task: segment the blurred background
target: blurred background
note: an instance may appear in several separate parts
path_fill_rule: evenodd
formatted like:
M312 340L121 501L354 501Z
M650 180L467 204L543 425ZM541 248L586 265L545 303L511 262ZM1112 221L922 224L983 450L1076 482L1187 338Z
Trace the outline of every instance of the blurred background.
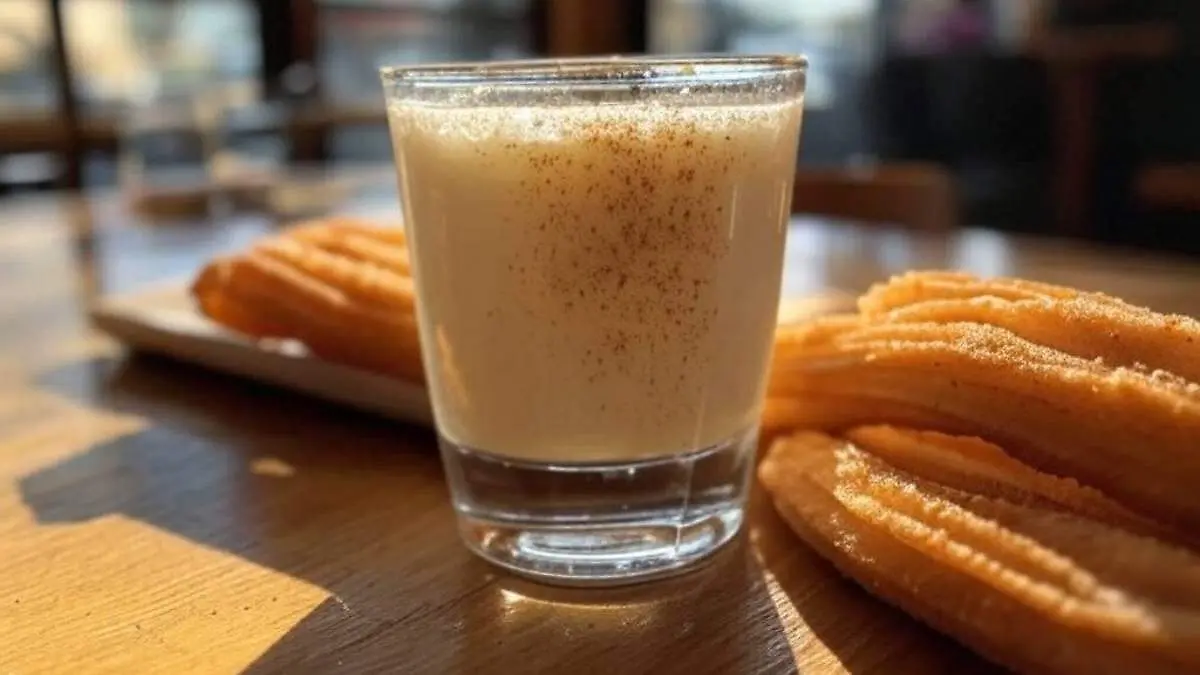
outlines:
M1165 0L0 0L0 204L18 194L51 190L103 190L129 184L169 190L215 174L241 186L279 166L355 167L391 161L377 71L381 64L611 53L802 52L811 62L801 166L817 171L915 163L944 171L953 187L959 224L1200 253L1200 2Z

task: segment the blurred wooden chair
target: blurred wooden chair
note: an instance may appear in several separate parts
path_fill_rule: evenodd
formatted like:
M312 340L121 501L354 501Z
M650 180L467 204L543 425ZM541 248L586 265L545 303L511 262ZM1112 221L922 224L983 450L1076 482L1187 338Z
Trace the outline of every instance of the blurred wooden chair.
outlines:
M827 216L881 224L891 224L913 229L933 231L948 231L957 225L957 208L953 181L948 171L937 164L915 163L885 164L872 166L832 169L798 168L793 192L792 213Z
M1200 211L1200 163L1181 163L1179 164L1151 164L1139 170L1135 178L1135 193L1138 200L1144 207L1191 211Z
M1175 52L1179 39L1173 26L1156 23L1147 23L1046 31L1031 47L1033 53L1040 55L1047 65L1054 97L1055 135L1054 196L1058 231L1063 234L1078 235L1089 233L1089 196L1093 190L1097 108L1101 75L1108 65L1149 62L1163 59Z

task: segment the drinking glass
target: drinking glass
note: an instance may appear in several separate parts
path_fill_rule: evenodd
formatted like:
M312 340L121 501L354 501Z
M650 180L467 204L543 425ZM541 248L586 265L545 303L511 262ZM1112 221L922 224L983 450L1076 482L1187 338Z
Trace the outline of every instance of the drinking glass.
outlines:
M537 60L384 68L381 72L408 236L423 357L448 482L463 541L484 559L529 577L564 584L613 584L664 576L690 568L729 542L740 529L755 451L779 298L782 263L801 123L806 60L797 56Z

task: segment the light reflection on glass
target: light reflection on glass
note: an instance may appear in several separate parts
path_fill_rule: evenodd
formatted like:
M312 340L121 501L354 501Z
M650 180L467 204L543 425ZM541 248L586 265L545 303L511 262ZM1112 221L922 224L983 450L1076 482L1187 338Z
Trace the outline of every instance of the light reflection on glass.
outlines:
M497 616L507 630L516 630L552 618L567 632L578 630L595 631L598 639L635 631L640 633L645 631L678 630L678 625L680 610L714 592L713 586L723 584L722 575L729 573L728 564L714 562L704 569L672 579L622 588L602 589L551 587L511 578L502 579L494 588Z

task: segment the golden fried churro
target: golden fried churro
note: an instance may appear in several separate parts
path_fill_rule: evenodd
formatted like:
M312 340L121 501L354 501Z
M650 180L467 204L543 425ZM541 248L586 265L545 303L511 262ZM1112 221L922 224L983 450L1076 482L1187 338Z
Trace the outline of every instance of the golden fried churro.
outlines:
M821 434L805 433L775 442L758 473L786 521L810 545L867 590L997 662L1020 671L1056 673L1187 673L1200 668L1200 559L1180 549L1071 514L960 492L908 474L844 443Z
M360 264L353 260L335 255L314 246L306 246L302 242L283 238L265 241L253 249L263 255L285 263L342 291L350 300L378 307L412 313L415 305L414 292L411 279L396 272Z
M213 261L198 274L191 290L202 312L218 323L254 338L292 338L306 345L313 353L332 361L414 380L423 378L411 281L396 265L370 264L352 256L338 255L336 243L357 236L357 242L373 252L377 263L404 252L401 238L389 232L378 236L367 231L378 231L354 220L329 223L308 223L256 244L246 253Z
M843 433L846 439L892 466L921 478L969 493L1071 513L1109 524L1133 532L1182 542L1188 539L1183 533L1176 533L1134 513L1094 489L1081 485L1073 479L1044 474L1015 460L1000 448L979 438L960 436L882 425L856 427Z
M345 293L278 260L260 255L251 255L233 260L227 292L232 299L253 310L270 324L283 327L287 332L282 337L296 338L318 355L339 362L410 379L420 379L421 371L415 319L412 315L354 303Z
M193 283L192 293L197 302L202 313L219 323L236 331L257 337L273 337L283 335L283 328L266 324L261 316L257 316L251 309L240 304L225 292L234 263L232 258L219 258L204 267Z
M995 326L968 323L863 325L832 335L818 327L815 339L793 334L796 347L787 361L776 361L771 384L771 395L832 395L857 397L879 423L911 425L912 420L888 418L894 404L921 410L926 416L924 429L984 437L1027 464L1055 475L1070 476L1113 497L1134 510L1183 530L1200 528L1200 503L1194 486L1200 485L1200 387L1173 377L1120 368L1114 369L1031 343Z
M859 311L866 316L881 314L896 308L910 305L930 299L945 299L990 296L1009 300L1064 299L1077 296L1078 291L1064 287L1021 279L1005 278L982 280L968 273L934 270L922 270L896 276L883 283L873 285L858 301Z
M1087 359L1102 359L1106 365L1165 370L1195 382L1200 380L1200 321L1177 315L1164 315L1103 295L1013 279L983 281L962 275L951 277L912 272L872 289L860 301L865 320L890 323L951 322L980 322L1007 329L1027 340Z
M394 273L406 275L410 273L410 263L403 230L396 228L383 228L354 220L340 219L335 221L303 225L288 231L284 236L314 245L329 253L378 267Z

